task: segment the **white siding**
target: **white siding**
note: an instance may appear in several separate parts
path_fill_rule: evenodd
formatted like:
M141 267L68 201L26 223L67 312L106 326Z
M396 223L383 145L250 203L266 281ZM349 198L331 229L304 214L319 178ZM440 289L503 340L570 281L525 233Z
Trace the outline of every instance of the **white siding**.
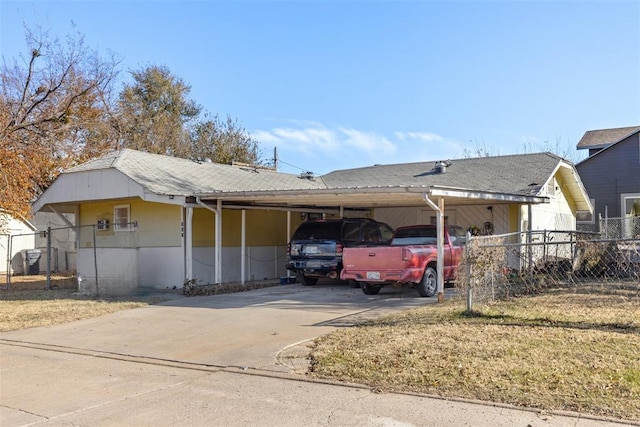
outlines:
M286 247L280 246L264 246L260 247L247 247L245 255L245 281L269 279L273 279L286 276ZM205 283L214 283L215 264L213 247L201 248L193 248L193 272L196 279ZM241 278L241 247L222 247L222 282L239 282Z
M182 288L184 281L183 252L181 247L157 247L153 248L97 248L98 291L100 295L119 295L134 294L152 289ZM245 277L247 281L279 278L286 275L286 248L282 246L246 247ZM199 284L214 283L215 265L213 247L195 247L193 251L193 274ZM78 250L79 266L78 273L82 279L79 287L81 292L96 294L94 254L92 247ZM240 247L224 247L222 255L222 283L239 282L241 278Z
M144 198L144 191L143 187L119 171L114 169L106 169L95 171L63 174L58 177L54 185L50 186L37 202L37 206L42 206L48 203L54 203L65 200L86 201L99 201L113 199L120 199L134 197Z
M549 187L553 186L554 190L545 194L551 202L532 206L532 217L531 221L532 230L576 230L576 224L575 215L571 208L563 191L556 184L554 180Z
M450 225L458 225L466 229L474 225L483 231L485 222L491 222L494 230L494 234L508 233L509 205L452 205L445 205L445 215ZM436 216L436 212L426 206L424 207L390 208L376 208L374 214L374 219L387 223L394 228L401 226L430 223L431 217ZM492 206L491 210L487 209L488 206Z
M78 252L78 261L79 291L90 294L97 293L102 296L136 294L138 284L138 253L136 249L111 248L97 248L95 252L97 256L97 290L96 286L96 270L94 260L94 248L80 248Z
M17 220L11 217L5 216L7 220L7 226L4 232L15 237L11 238L11 254L8 253L9 247L9 237L0 233L0 273L7 274L7 261L9 261L10 274L23 274L23 259L21 251L35 248L35 231L25 223Z
M183 252L182 247L149 247L149 248L138 248L138 272L139 286L147 288L165 289L174 287L181 288L184 282L185 276L184 277Z

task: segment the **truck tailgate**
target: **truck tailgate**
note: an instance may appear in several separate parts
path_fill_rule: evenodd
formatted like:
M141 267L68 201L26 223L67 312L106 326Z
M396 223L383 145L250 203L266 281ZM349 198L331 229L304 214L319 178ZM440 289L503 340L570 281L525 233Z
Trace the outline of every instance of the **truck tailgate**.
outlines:
M373 282L380 281L400 281L403 273L403 248L399 246L387 246L385 247L367 247L345 248L343 252L343 268L341 276L343 280L348 280L369 281Z

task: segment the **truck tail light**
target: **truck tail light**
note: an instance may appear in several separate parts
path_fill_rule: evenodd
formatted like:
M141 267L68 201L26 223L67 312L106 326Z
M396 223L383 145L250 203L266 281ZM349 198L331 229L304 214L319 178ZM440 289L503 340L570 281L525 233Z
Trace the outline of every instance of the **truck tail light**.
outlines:
M336 246L336 252L337 254L341 254L343 251L343 245L339 243L337 243Z
M409 248L404 247L402 251L402 259L405 263L406 267L415 267L419 265L420 260L420 256L416 254L413 253L410 248Z

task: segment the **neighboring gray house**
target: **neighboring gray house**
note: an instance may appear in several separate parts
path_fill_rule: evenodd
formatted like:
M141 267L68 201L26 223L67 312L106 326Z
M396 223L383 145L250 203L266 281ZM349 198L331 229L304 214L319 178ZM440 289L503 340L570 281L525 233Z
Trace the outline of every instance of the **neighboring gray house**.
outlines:
M576 167L594 207L594 216L580 214L578 218L581 229L599 230L599 220L606 218L623 218L622 228L628 238L638 233L633 228L633 222L639 222L640 212L640 126L587 131L576 146L578 150L589 149L589 157L577 164Z

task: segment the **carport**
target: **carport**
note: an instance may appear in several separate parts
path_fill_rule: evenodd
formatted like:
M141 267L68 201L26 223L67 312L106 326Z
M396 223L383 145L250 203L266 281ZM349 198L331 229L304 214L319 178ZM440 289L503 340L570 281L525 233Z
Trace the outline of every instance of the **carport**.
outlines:
M199 206L211 210L215 215L215 273L216 283L220 283L222 263L221 257L222 239L222 217L221 213L223 209L234 209L242 211L241 249L241 282L245 282L244 266L246 231L246 211L254 209L281 210L287 212L287 241L291 235L291 212L311 212L336 214L342 218L346 212L367 212L372 209L384 207L428 207L435 212L438 238L438 286L437 291L439 300L443 298L444 284L443 276L445 206L452 203L456 206L482 204L513 204L530 206L548 202L548 198L536 196L483 191L439 186L409 186L342 187L308 190L256 191L231 191L202 194L193 197L187 207L187 252L185 270L189 279L192 273L190 262L190 222L193 207Z

